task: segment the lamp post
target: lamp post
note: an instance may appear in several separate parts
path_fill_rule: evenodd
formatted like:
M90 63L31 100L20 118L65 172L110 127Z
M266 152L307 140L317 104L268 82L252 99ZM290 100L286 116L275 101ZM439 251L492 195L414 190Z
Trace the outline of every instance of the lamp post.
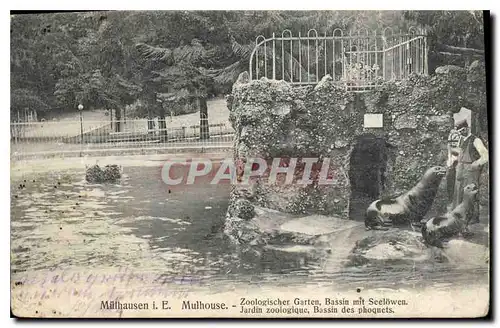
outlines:
M81 133L81 143L83 146L83 126L82 113L84 106L81 104L79 104L78 107L80 119Z

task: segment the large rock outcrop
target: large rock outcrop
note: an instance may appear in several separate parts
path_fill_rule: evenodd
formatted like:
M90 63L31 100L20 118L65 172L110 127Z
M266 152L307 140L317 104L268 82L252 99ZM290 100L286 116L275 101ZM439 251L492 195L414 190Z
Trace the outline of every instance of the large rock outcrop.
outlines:
M283 81L238 79L228 100L231 122L235 131L234 156L238 164L237 176L241 179L246 160L255 157L263 159L269 168L273 160L280 157L280 166L290 165L290 158L299 158L293 181L300 179L304 166L300 160L307 157L318 158L320 163L325 159L330 159L327 176L333 183L326 185L316 183L320 165L313 167L313 184L283 183L286 177L278 175L277 183L267 184L268 172L248 185L235 185L231 193L231 203L226 220L226 233L238 243L257 243L259 232L255 228L253 219L256 215L252 208L258 206L286 213L301 214L307 213L333 216L343 219L363 219L359 217L350 217L349 205L353 188L351 176L355 171L353 158L360 148L360 140L368 136L373 136L386 145L382 195L403 192L414 186L428 168L435 165L444 165L446 158L446 142L449 131L453 125L453 114L465 106L480 113L486 104L486 87L484 81L484 65L476 62L466 69L453 66L439 68L433 76L421 76L413 75L407 80L395 82L384 82L372 91L361 93L353 93L338 85L327 76L315 86L297 87ZM433 211L442 212L446 204L443 183L437 197ZM366 126L366 114L381 114L381 127ZM481 186L483 196L488 194L487 182ZM487 181L487 169L483 180ZM249 237L241 240L241 235Z
M113 183L117 182L121 177L122 173L121 171L121 167L115 164L111 165L106 165L103 169L98 164L86 168L86 173L85 178L87 182L92 183L107 183L105 182Z
M348 260L345 265L349 267L353 266L357 267L364 266L378 266L382 267L390 265L407 264L416 264L426 262L442 262L451 264L462 267L480 267L487 268L489 261L489 249L485 243L478 242L478 240L469 240L462 238L455 238L445 243L445 247L441 249L434 247L429 247L424 244L422 237L420 233L406 230L393 229L388 231L374 231L367 233L365 237L358 240L348 256ZM485 238L487 231L480 231L476 228L483 229L483 224L476 227L475 235L481 237Z

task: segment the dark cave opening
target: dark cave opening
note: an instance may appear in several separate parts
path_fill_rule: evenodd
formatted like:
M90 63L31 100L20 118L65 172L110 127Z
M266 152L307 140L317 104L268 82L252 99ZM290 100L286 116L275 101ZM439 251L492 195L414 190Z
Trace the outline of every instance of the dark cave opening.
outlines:
M384 138L376 136L372 134L364 134L356 138L351 154L349 164L349 179L351 188L350 192L349 215L350 219L360 220L364 219L365 212L370 203L379 198L386 186L385 175L387 166L388 156L387 142Z

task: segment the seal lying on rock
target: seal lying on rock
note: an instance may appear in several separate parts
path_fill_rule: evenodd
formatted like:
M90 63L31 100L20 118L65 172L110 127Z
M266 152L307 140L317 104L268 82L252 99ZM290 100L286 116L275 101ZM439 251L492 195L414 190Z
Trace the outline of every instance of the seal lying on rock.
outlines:
M435 166L427 170L419 182L409 191L399 196L388 197L377 200L370 204L366 212L365 221L365 225L367 229L386 230L385 226L400 223L410 223L413 230L413 224L418 223L422 220L432 205L440 183L446 172L446 168L441 166Z
M442 242L458 236L465 231L468 223L467 220L467 212L473 205L478 188L475 184L469 184L464 189L463 201L456 207L442 216L434 217L427 221L422 227L422 235L424 240L427 245L434 246L442 248L443 246Z

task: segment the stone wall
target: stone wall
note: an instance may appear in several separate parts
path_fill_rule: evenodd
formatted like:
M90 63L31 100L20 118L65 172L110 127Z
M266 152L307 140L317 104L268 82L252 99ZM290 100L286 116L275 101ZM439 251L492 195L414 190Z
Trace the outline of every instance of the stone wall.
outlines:
M307 157L330 158L329 177L334 177L334 183L330 185L265 184L258 181L250 186L234 186L231 195L232 204L243 198L245 204L257 205L289 213L316 213L348 218L350 193L349 168L350 156L357 139L368 132L386 140L388 153L384 195L405 191L414 186L427 168L436 165L444 165L446 160L446 140L450 129L453 125L453 114L465 106L475 111L482 111L486 105L486 85L479 79L484 75L484 66L476 61L467 69L452 66L440 67L433 76L412 76L407 80L399 82L386 82L373 91L358 93L347 92L344 88L335 85L328 75L314 87L294 87L283 81L272 81L268 80L248 81L248 75L243 73L233 87L233 92L228 98L231 122L236 132L234 148L235 160L244 161L250 157L264 158L270 164L274 157ZM364 128L365 114L383 114L383 128ZM238 218L237 206L230 206L228 221ZM437 206L445 207L445 190L438 194ZM482 185L483 194L487 193L487 186Z

